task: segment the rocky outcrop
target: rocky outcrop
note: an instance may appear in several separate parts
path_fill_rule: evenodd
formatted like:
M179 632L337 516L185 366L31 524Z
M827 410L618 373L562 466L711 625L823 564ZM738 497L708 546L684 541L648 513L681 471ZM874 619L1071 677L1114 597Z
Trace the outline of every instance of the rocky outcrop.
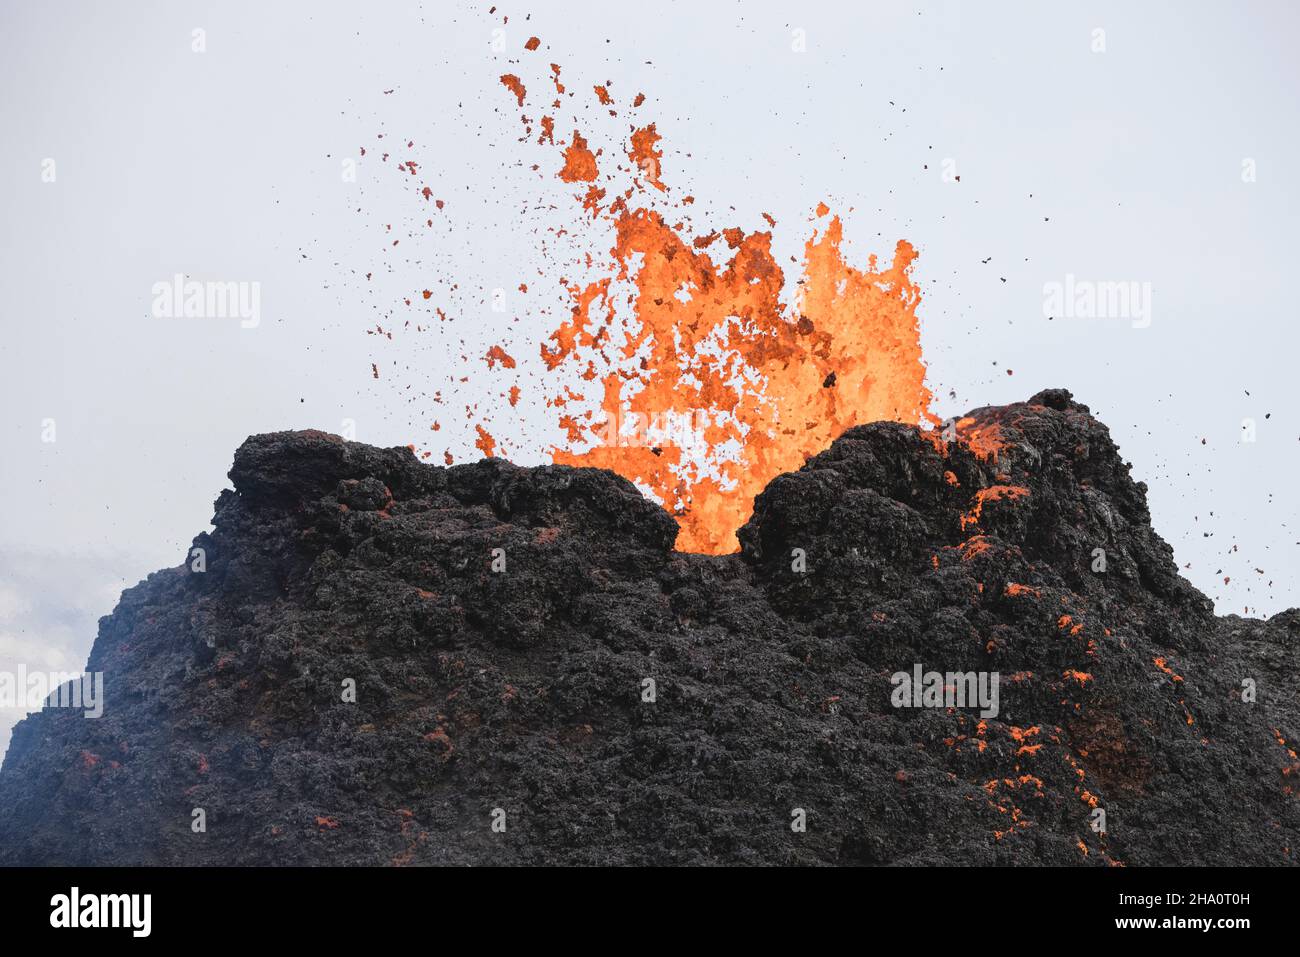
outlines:
M855 427L797 472L778 476L757 499L737 556L674 553L675 521L613 472L552 466L521 469L497 458L447 469L419 463L407 449L379 450L315 431L254 436L239 448L210 533L194 539L204 558L150 575L103 620L87 668L105 676L104 717L50 707L18 725L0 775L1 864L1288 864L1300 854L1298 658L1300 610L1262 621L1214 617L1209 601L1182 579L1106 429L1064 391L1046 391L1021 404L972 411L949 442L892 422ZM931 706L915 707L898 674L944 673ZM998 692L997 706L942 697L967 673Z

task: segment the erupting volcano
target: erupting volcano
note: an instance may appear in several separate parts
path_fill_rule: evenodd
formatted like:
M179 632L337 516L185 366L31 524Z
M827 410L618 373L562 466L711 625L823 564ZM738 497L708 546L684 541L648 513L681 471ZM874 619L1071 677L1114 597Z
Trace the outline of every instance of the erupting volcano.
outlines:
M266 105L243 126L272 148L253 177L241 137L188 132L228 151L209 158L215 205L186 241L105 264L92 288L127 287L166 255L179 290L187 264L264 263L285 308L256 335L226 308L153 309L156 326L104 307L103 318L132 319L112 354L70 285L48 278L50 327L14 354L58 346L10 403L31 463L11 567L38 569L0 592L0 653L60 663L104 582L161 542L179 561L127 589L99 625L83 676L0 666L0 718L19 717L0 768L0 866L978 865L1099 867L1288 866L1300 862L1300 608L1261 619L1217 614L1153 525L1145 477L1165 495L1197 487L1165 476L1203 466L1217 497L1184 495L1204 557L1224 551L1223 585L1246 563L1272 589L1272 571L1214 533L1280 515L1259 504L1222 516L1260 462L1255 433L1295 450L1290 420L1244 387L1241 457L1212 473L1237 425L1233 375L1258 363L1259 324L1235 365L1222 360L1233 329L1198 338L1208 328L1093 322L1151 317L1148 274L1223 328L1265 309L1218 315L1236 272L1199 287L1176 282L1194 257L1168 238L1187 224L1260 226L1259 207L1286 208L1278 176L1226 186L1239 147L1274 169L1251 124L1276 104L1194 85L1184 104L1231 104L1240 122L1206 122L1228 144L1192 171L1114 161L1095 129L1144 129L1152 142L1184 144L1186 111L1154 111L1134 83L1200 76L1167 58L1085 55L1080 17L981 17L966 41L949 10L905 7L848 21L839 6L790 31L793 59L773 61L781 10L683 17L709 55L687 50L671 13L583 16L564 41L594 64L604 43L611 79L552 62L550 13L516 20L440 6L399 18L281 14L250 26L214 17L214 54L180 71L174 30L144 29L132 57L173 77L177 104ZM21 156L68 155L71 176L21 184L35 260L76 240L67 223L123 151L105 134L98 152L54 136L39 97L13 114L33 128ZM1078 268L1080 294L1140 288L1142 306L1034 312L1033 286L1057 267ZM1004 942L1027 910L1014 888L995 903L922 892L918 911L986 909L963 924ZM205 463L224 434L234 455L211 512L195 512L187 462ZM148 182L131 251L151 238L181 180ZM1153 362L1186 358L1171 342L1214 343L1214 363L1166 380L1145 374ZM331 57L286 93L274 40ZM1049 944L1103 910L1094 899L1070 898L1041 939ZM87 491L85 462L121 473L107 504ZM1180 422L1201 428L1198 458L1168 461ZM1125 417L1124 449L1071 389ZM251 892L231 907L268 900L263 926L311 911ZM209 384L184 416L163 414L178 385ZM955 401L983 375L998 385L958 416ZM107 412L95 404L127 375L142 381ZM1132 17L1115 24L1126 43L1162 32ZM168 128L141 155L194 145ZM130 102L139 75L132 68L104 102ZM1052 118L1051 136L1005 120L1032 113ZM440 52L409 28L414 18L437 23ZM1024 84L1064 62L1071 85ZM1186 386L1224 377L1195 412ZM637 89L674 71L661 106ZM405 915L403 899L380 887L378 912ZM186 895L168 893L156 911L174 922ZM940 328L979 296L979 320ZM20 33L63 40L33 14ZM90 912L128 895L97 886ZM1138 258L1141 281L1104 278ZM114 127L150 129L150 106ZM1212 896L1248 898L1230 875ZM203 932L213 915L197 910L183 932ZM224 250L257 228L263 245ZM1261 231L1246 256L1279 246ZM163 349L198 366L154 363ZM213 277L203 288L262 287ZM279 131L287 103L304 117Z

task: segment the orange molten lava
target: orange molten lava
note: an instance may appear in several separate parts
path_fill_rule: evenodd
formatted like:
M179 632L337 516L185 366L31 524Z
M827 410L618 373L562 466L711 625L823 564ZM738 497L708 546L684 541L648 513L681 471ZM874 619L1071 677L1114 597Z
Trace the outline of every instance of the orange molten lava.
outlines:
M608 468L639 484L678 518L680 550L720 554L737 550L736 530L749 518L754 497L775 475L798 468L852 425L881 420L932 424L916 312L921 297L910 270L918 254L909 242L898 241L891 261L855 267L842 254L842 222L821 203L797 283L790 287L772 252L772 232L729 229L690 237L682 222L670 222L660 210L667 204L674 218L695 199L666 200L661 168L665 157L654 123L636 128L606 155L628 157L632 165L599 166L586 138L575 129L555 176L580 188L573 195L597 227L611 228L616 241L606 262L587 257L597 278L567 283L572 312L541 345L542 359L556 377L549 401L567 438L552 454L557 463ZM597 94L602 106L615 102L603 87ZM506 85L518 96L523 86L513 76Z

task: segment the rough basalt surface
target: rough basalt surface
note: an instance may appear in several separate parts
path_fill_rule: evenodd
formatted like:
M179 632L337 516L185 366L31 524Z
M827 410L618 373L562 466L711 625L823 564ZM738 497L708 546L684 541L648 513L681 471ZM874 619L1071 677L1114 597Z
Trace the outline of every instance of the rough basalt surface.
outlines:
M604 470L517 467L498 459L444 469L316 431L253 436L239 448L210 533L198 536L207 571L185 564L150 575L103 620L87 668L105 673L107 708L99 720L51 707L18 725L0 775L0 862L7 864L1216 864L1289 865L1300 855L1298 610L1265 621L1214 617L1209 601L1181 577L1105 427L1056 389L1019 404L972 411L968 431L998 429L1002 451L988 457L889 422L853 428L799 471L777 477L757 499L737 556L713 557L674 553L675 522L625 480ZM892 673L924 669L999 673L1000 714L982 721L975 708L894 708ZM203 808L207 830L193 831L194 809ZM1094 830L1094 808L1105 810L1105 833Z

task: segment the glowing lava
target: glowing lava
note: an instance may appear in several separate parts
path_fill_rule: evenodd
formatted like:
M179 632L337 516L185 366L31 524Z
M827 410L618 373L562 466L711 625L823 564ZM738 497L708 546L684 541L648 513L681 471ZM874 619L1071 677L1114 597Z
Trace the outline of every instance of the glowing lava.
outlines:
M572 373L592 387L582 392L557 384L548 401L568 439L552 453L557 463L608 468L636 482L676 515L682 530L676 545L681 550L720 554L737 550L736 529L750 517L754 496L780 472L794 470L852 425L881 420L932 422L916 313L921 295L910 274L918 254L909 242L899 241L890 262L880 265L873 254L863 270L848 263L841 250L842 222L820 203L793 302L785 302L786 276L772 254L772 231L721 230L689 238L684 223L670 223L658 209L668 188L661 179L662 151L654 124L633 129L618 151L633 163L605 171L579 130L563 148L563 164L555 175L566 184L589 184L574 196L597 224L611 227L615 238L608 261L593 261L597 278L568 284L573 312L540 347L548 371ZM695 201L688 197L670 207L675 215ZM598 90L601 106L614 102L605 89ZM619 174L631 182L616 194Z
M532 441L557 463L606 468L625 476L675 515L681 528L677 548L720 555L737 550L736 530L750 517L754 496L781 472L796 470L851 426L881 420L937 425L925 379L917 315L921 294L911 275L918 252L903 240L886 259L855 266L844 256L842 220L819 202L799 262L787 273L773 253L776 221L764 212L764 229L693 227L694 196L679 196L670 184L672 156L656 123L621 116L641 109L646 96L620 98L610 83L567 89L558 64L529 60L542 43L530 37L513 71L498 77L505 104L518 108L526 144L551 153L536 169L547 193L568 192L575 206L544 225L539 272L560 281L559 315L514 315L508 341L474 350L475 376L501 376L500 405L465 404L469 439L484 456L519 448L520 402L539 404L557 429ZM433 187L420 182L422 165L410 160L398 166L420 196L421 219L431 228ZM997 449L997 434L977 435L972 421L955 425L954 435L986 455ZM428 302L435 293L424 280L403 304ZM450 320L441 306L428 305L441 324ZM552 197L544 197L533 209L556 210ZM540 378L540 385L521 391L523 378ZM449 297L460 284L444 283ZM379 326L371 334L392 336Z
M785 278L770 251L771 233L728 230L722 263L687 242L655 212L638 209L616 211L618 280L634 283L633 323L620 323L605 279L573 289L574 313L542 349L549 367L575 362L602 385L601 417L590 415L591 447L556 449L556 462L609 468L652 490L679 518L679 549L719 554L736 550L735 530L750 516L753 498L776 474L797 468L851 425L884 419L917 423L925 417L931 396L925 386L915 309L920 297L908 274L916 252L901 241L888 268L856 270L840 255L841 226L837 217L807 243L801 293L792 311L780 300Z

